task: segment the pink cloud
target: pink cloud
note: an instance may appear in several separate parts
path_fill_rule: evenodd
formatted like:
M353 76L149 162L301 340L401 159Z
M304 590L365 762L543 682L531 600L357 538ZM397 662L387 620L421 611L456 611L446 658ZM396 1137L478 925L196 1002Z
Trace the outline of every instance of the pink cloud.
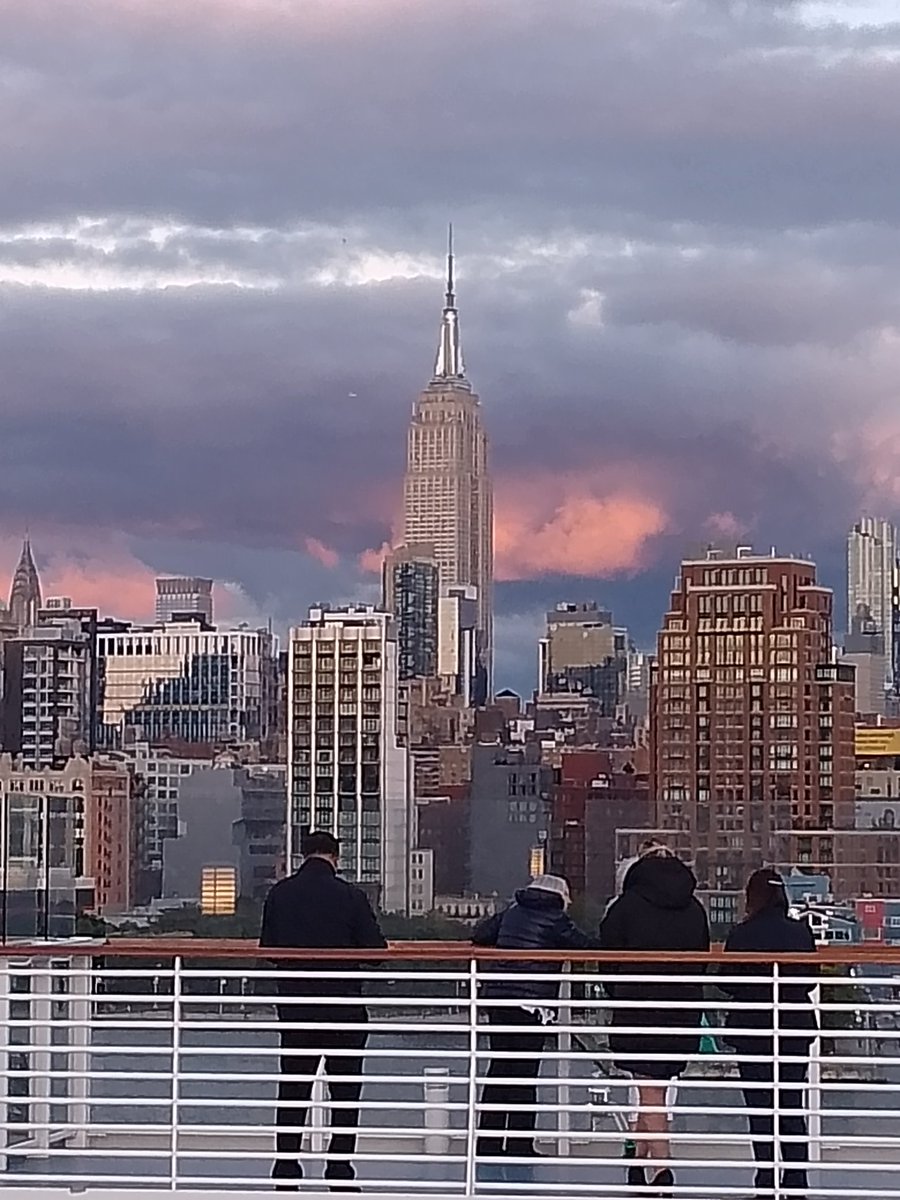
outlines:
M539 500L543 489L535 488L530 495L500 498L495 519L495 578L501 581L522 580L549 574L566 574L604 577L637 571L644 565L648 543L667 529L670 521L662 508L650 498L623 492L600 498L581 492L573 492L548 511Z
M327 568L332 569L339 565L340 557L337 551L327 546L320 539L313 537L306 537L304 543L307 554Z
M111 615L125 619L146 621L152 618L155 605L155 573L135 558L123 556L110 561L94 560L77 560L54 555L41 570L43 596L69 596L76 606L97 607L101 615Z
M380 573L385 559L392 547L390 543L385 542L378 548L370 548L363 551L358 557L358 564L361 571L369 573Z

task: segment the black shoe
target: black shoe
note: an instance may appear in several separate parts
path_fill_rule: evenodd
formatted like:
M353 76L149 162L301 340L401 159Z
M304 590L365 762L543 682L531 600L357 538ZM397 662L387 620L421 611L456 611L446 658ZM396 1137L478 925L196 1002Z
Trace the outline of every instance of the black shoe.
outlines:
M340 1162L332 1162L327 1164L324 1175L330 1192L359 1193L362 1189L354 1184L356 1177L354 1168L350 1163Z
M757 1194L756 1200L770 1200L774 1193L774 1169L770 1168L761 1168L756 1171L754 1182L754 1187Z
M285 1159L276 1161L271 1172L271 1178L276 1182L275 1191L297 1192L301 1190L299 1182L288 1182L292 1181L300 1181L303 1177L303 1172L299 1161Z
M658 1171L651 1181L650 1185L651 1189L656 1189L649 1194L659 1197L666 1197L671 1195L670 1189L673 1187L675 1182L673 1173L671 1169L667 1167Z
M642 1166L630 1165L627 1170L627 1184L630 1186L635 1186L646 1187L646 1177L644 1168Z
M782 1184L783 1188L793 1191L790 1200L805 1200L805 1197L801 1194L806 1192L808 1187L808 1179L806 1170L801 1168L788 1168L782 1172Z

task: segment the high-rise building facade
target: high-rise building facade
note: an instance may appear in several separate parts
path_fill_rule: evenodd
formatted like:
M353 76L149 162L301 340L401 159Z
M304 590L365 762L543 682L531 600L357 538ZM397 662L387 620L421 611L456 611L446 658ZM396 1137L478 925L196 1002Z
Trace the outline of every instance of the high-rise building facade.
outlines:
M62 764L35 770L3 753L0 762L0 938L64 938L74 936L77 912L93 907L93 881L85 873L85 818L91 783L91 764L84 758L69 758Z
M30 538L26 536L19 561L12 581L9 602L9 614L11 622L22 632L35 623L37 614L42 602L41 584L32 553Z
M492 670L493 538L493 498L488 459L488 442L482 422L480 401L466 376L461 346L453 274L452 240L438 352L433 377L415 402L408 437L407 468L405 478L402 540L408 544L432 544L439 571L442 594L452 585L474 586L478 592L477 651L490 687Z
M204 871L225 868L233 871L236 897L260 903L276 880L284 874L285 822L285 767L280 765L242 767L217 765L196 771L182 781L178 802L178 835L164 842L163 897L191 900L201 897Z
M133 741L156 744L180 742L215 746L268 739L274 717L274 692L276 684L276 649L273 635L265 630L211 630L200 616L190 620L178 619L159 627L128 627L109 632L101 626L97 638L101 685L99 743L105 748L119 749Z
M834 831L854 827L853 671L832 662L832 592L817 584L813 563L784 557L763 557L741 550L731 559L710 551L707 559L683 561L660 637L651 695L651 792L656 802L655 824L692 863L703 889L739 892L751 870L782 855L784 847L814 845L826 868L834 851Z
M386 558L383 567L383 610L395 615L398 647L398 670L400 680L435 677L438 667L438 609L440 593L439 571L432 546L411 546L401 545L393 549Z
M132 908L135 858L134 830L137 781L130 763L99 757L91 759L90 787L86 807L84 849L86 874L94 880L94 912L99 916L120 914Z
M540 744L532 743L519 747L477 743L472 746L470 801L468 890L478 895L498 895L504 903L527 882L530 874L543 873L546 863L533 870L533 866L544 857L550 822L551 791L556 772L543 762Z
M409 860L414 841L409 751L399 738L397 643L393 616L368 607L334 609L312 608L307 623L291 630L289 656L288 773L288 858L290 870L299 866L302 836L309 829L327 829L341 839L341 872L370 891L385 911L409 911Z
M5 691L3 709L3 747L25 765L34 768L48 767L58 760L76 754L87 754L93 749L95 725L94 696L94 647L89 633L84 631L79 620L62 620L46 626L31 626L19 636L6 641L4 648Z
M540 644L540 670L539 691L548 693L581 692L598 698L602 717L614 717L626 691L628 679L629 645L627 631L614 626L612 614L595 603L578 604L562 603L546 615L546 635Z
M849 533L847 548L848 583L848 627L861 608L868 609L867 613L884 639L885 673L885 686L894 686L896 674L894 635L895 617L894 607L895 581L897 570L898 538L896 529L889 521L871 517L862 517Z
M487 698L486 677L483 664L479 660L477 648L477 626L479 611L476 589L472 587L451 587L439 601L439 625L438 674L451 693L459 697L464 706L485 704Z
M213 580L195 577L164 577L156 579L156 623L162 626L178 615L198 615L209 625L213 625Z
M887 712L887 695L885 684L887 670L884 637L865 605L860 604L851 618L849 631L845 639L842 661L855 668L855 708L857 714L868 716L884 716Z
M194 753L175 754L167 748L155 747L145 742L135 742L122 751L108 751L103 761L113 761L131 771L136 781L131 838L133 848L131 885L134 905L145 905L162 895L163 859L166 841L179 835L179 805L182 785L194 774L212 768L216 760L209 748L193 747Z

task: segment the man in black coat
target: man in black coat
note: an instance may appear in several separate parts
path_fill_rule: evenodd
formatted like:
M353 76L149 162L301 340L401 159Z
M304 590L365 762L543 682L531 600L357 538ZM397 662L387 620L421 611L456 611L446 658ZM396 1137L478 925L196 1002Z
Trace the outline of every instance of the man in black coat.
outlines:
M305 998L303 1003L285 1003L278 1005L278 1019L286 1024L327 1025L331 1028L282 1028L281 1080L276 1118L278 1154L299 1156L313 1082L324 1056L326 1074L353 1077L353 1082L329 1082L332 1100L353 1104L358 1102L362 1087L363 1052L367 1039L367 1010L362 1000L362 980L353 977L357 962L285 959L276 964L291 976L279 979L278 990L280 997ZM265 902L260 939L262 947L334 949L383 949L387 944L365 893L337 876L339 842L330 832L308 833L302 845L303 861L298 872L274 885ZM359 1107L340 1107L332 1111L332 1125L343 1131L331 1135L329 1157L325 1173L335 1191L359 1191L350 1185L356 1174L350 1160L355 1152ZM300 1180L303 1174L299 1158L278 1158L271 1174L278 1180ZM303 978L302 971L333 970L340 973L336 979ZM337 1003L338 998L359 998L359 1003ZM300 1185L286 1184L282 1190L296 1190Z

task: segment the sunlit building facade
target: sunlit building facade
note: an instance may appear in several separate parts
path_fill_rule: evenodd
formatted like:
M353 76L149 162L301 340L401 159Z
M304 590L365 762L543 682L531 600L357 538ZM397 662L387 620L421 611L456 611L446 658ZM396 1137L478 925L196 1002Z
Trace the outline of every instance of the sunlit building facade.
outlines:
M273 718L275 677L274 636L266 630L209 630L201 619L173 622L165 626L129 628L115 632L98 631L98 649L101 685L99 745L118 749L137 741L153 743L179 742L216 746L267 739Z
M310 829L330 830L341 840L341 869L345 876L366 887L386 911L409 911L409 877L413 814L409 752L399 739L397 643L393 616L370 608L332 609L311 608L307 623L291 630L289 656L288 787L288 853L291 870L299 866L303 834Z

